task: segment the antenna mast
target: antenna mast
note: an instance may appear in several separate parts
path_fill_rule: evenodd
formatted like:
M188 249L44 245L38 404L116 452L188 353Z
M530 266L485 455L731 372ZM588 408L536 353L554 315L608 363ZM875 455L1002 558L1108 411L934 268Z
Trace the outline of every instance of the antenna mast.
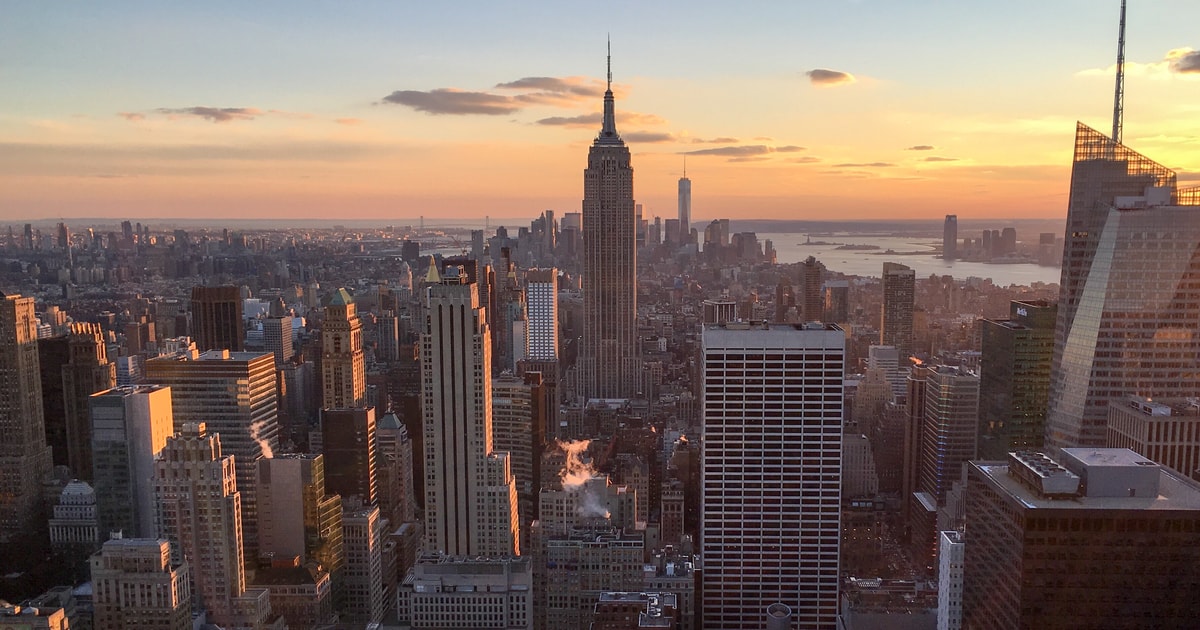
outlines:
M611 91L612 76L611 67L611 38L609 35L607 43L607 89ZM1123 26L1122 31L1123 33Z
M1112 138L1116 144L1122 143L1123 117L1124 77L1126 10L1126 0L1122 0L1121 4L1118 49L1117 59L1113 116Z

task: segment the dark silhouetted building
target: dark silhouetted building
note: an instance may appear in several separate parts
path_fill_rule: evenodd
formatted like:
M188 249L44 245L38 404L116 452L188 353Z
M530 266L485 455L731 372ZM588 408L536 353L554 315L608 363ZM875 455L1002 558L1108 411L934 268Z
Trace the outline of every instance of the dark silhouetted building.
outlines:
M220 350L241 351L245 350L244 340L243 307L241 288L234 286L197 286L192 289L191 301L192 317L192 336L199 350Z
M1040 449L1044 442L1045 424L1057 307L1046 302L1012 301L1009 319L981 319L981 348L978 458L987 460L1002 459L1011 450Z

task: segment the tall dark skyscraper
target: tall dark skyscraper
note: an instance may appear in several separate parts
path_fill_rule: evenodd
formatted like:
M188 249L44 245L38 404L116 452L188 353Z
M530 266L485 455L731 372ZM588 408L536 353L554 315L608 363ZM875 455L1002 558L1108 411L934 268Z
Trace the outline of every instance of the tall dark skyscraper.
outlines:
M1057 309L1055 305L1038 301L1012 301L1009 319L986 319L981 322L982 348L980 374L980 403L978 457L985 460L1004 459L1010 451L1042 447L1044 438L1046 409L1053 349L1053 337Z
M635 392L638 373L638 350L636 340L636 219L633 195L633 175L630 152L616 130L614 98L611 88L611 55L607 90L605 94L602 129L590 149L584 177L585 193L582 205L584 258L582 263L584 312L584 335L578 363L580 393L586 397L607 398L631 397Z
M193 315L192 336L199 350L227 350L239 352L244 350L243 305L240 288L233 286L218 286L212 287L198 286L193 288L191 298L191 307Z
M899 263L885 262L883 266L882 286L883 290L883 298L881 322L881 338L880 345L889 345L897 348L901 357L905 359L911 355L913 348L913 318L915 294L915 272L910 268Z
M1136 397L1183 398L1200 395L1200 283L1195 282L1200 270L1200 188L1178 189L1175 173L1081 123L1077 127L1046 427L1046 445L1054 448L1105 446L1109 402Z
M944 223L943 242L943 260L953 260L957 258L957 215L946 215Z
M691 181L686 175L686 163L683 176L678 180L678 207L679 235L678 242L685 244L690 242L691 222Z

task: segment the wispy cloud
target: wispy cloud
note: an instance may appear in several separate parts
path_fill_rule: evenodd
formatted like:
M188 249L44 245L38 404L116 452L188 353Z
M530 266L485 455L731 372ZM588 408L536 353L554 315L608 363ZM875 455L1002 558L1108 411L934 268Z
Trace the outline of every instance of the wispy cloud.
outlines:
M440 88L428 91L404 90L395 91L383 98L382 103L401 105L433 115L505 115L513 113L521 109L522 105L515 101L512 97L481 92L464 91L452 88Z
M540 119L536 121L539 125L574 127L593 127L602 124L602 113L597 112L573 116L557 116ZM616 112L616 122L638 125L657 125L666 124L666 120L656 115L631 112Z
M180 108L157 108L154 112L172 117L198 117L216 123L244 120L251 120L266 113L261 109L250 107L226 107L193 106Z
M509 82L495 84L495 89L512 90L533 90L537 91L570 94L591 98L601 97L604 92L605 84L597 79L577 77L525 77Z
M128 121L133 122L137 122L145 120L145 115L141 113L135 112L119 112L117 115L123 118Z
M804 164L808 164L822 162L821 158L810 156L801 156L803 157L798 157L787 160L788 162Z
M1170 68L1172 72L1183 74L1191 74L1200 73L1200 51L1189 49L1191 48L1182 48L1169 51L1166 57L1170 64Z
M675 141L675 137L671 133L659 132L635 131L621 134L623 139L632 143L658 143Z
M1189 47L1184 47L1169 50L1160 61L1144 63L1132 61L1125 62L1124 69L1126 76L1140 76L1157 79L1166 79L1176 75L1181 75L1191 78L1200 78L1200 52ZM1115 64L1105 68L1092 68L1077 72L1076 76L1087 77L1112 77L1115 73L1116 68Z
M896 164L884 162L872 162L868 163L842 163L834 165L837 168L881 168L894 167Z
M732 157L727 160L727 162L735 163L744 162L756 162L768 160L769 158L765 156L741 156L737 157Z
M334 122L341 125L354 126L364 124L364 120L357 118L338 118L334 120Z
M778 152L789 153L805 150L805 148L793 145L774 147L766 145L737 145L694 150L681 152L686 155L696 155L700 156L709 155L731 157L743 157L769 154Z
M689 141L694 144L728 144L737 143L739 140L733 137L718 137L710 139L694 138Z
M905 150L914 151L928 151L933 150L937 147L930 145L915 145L906 148Z
M812 85L820 87L829 87L854 83L856 79L851 73L835 70L818 68L810 70L805 73L809 78Z
M922 161L927 162L950 162L959 161L959 158L948 157L934 156L930 156L922 159Z

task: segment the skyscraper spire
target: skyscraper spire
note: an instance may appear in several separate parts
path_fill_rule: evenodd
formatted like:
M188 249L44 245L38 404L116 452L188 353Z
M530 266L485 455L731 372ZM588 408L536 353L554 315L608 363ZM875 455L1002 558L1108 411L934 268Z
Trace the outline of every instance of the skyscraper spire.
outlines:
M601 142L620 142L620 138L616 131L615 122L615 111L614 98L611 86L612 82L611 61L611 40L608 44L607 71L607 89L605 93L604 100L603 127L600 135L597 140Z
M1121 4L1116 72L1114 103L1112 135L1112 140L1119 145L1122 141L1123 121L1124 73L1124 57L1126 14L1126 1L1122 0Z

